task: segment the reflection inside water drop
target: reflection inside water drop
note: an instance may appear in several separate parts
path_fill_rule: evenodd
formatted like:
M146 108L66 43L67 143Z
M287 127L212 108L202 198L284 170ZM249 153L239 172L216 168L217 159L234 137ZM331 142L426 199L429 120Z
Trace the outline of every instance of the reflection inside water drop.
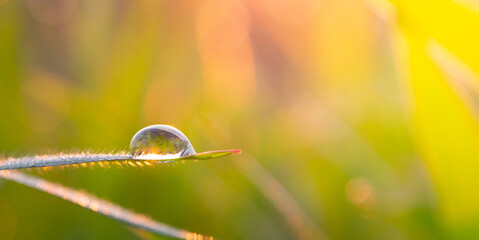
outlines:
M130 147L129 149L130 153L134 159L140 159L157 160L179 158L194 155L195 151L187 137L177 129L171 126L165 125L154 125L143 128L135 134L130 143Z

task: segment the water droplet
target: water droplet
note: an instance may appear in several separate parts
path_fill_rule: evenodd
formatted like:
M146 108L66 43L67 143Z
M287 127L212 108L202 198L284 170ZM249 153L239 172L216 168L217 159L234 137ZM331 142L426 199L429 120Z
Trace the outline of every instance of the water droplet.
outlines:
M171 159L189 156L196 154L195 150L186 136L176 128L166 125L152 125L142 129L134 135L130 143L130 153L134 159L143 159L154 160Z

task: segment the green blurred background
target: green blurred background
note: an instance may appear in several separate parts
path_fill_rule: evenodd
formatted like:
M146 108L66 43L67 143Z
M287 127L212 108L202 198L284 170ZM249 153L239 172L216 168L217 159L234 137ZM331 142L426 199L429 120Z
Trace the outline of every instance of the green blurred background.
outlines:
M148 125L167 124L175 126L187 135L197 151L240 148L244 154L214 160L150 168L69 168L29 172L47 179L89 192L170 225L224 239L321 239L326 235L331 239L479 239L479 130L477 110L479 83L479 2L475 0L441 0L431 1L397 0L207 0L180 1L149 0L0 0L0 150L5 157L90 149L94 151L125 150L136 131ZM136 235L119 223L55 197L14 183L0 181L0 239L135 239Z

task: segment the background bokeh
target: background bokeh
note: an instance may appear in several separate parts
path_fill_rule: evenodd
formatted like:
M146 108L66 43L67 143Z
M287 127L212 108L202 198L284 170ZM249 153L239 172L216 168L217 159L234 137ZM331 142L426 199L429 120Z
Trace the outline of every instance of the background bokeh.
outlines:
M479 236L479 127L477 119L479 80L479 2L475 0L438 0L434 1L394 0L197 0L190 1L119 0L0 0L0 150L5 157L90 149L97 151L125 150L135 132L150 124L170 124L185 132L197 151L240 148L244 154L214 160L150 168L68 168L29 172L77 189L82 189L173 226L225 239L475 239ZM115 221L39 191L10 182L0 181L0 239L135 239L134 232Z

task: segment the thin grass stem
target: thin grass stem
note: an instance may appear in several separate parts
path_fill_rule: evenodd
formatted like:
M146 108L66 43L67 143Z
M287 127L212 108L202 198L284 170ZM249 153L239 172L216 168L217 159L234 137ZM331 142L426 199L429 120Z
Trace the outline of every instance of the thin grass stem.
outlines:
M25 174L15 170L8 170L4 171L0 171L0 177L9 180L31 187L66 200L103 215L133 227L161 235L179 239L185 239L189 240L198 239L212 240L213 238L175 228L156 221L147 216L133 212L110 202L96 197L83 191L74 190L59 184L50 182L43 179Z
M306 240L319 239L326 240L330 239L328 235L320 227L313 223L313 222L303 210L298 203L288 191L267 169L260 165L256 159L249 155L247 155L242 160L237 162L238 170L268 199L283 216L291 230L297 239Z

